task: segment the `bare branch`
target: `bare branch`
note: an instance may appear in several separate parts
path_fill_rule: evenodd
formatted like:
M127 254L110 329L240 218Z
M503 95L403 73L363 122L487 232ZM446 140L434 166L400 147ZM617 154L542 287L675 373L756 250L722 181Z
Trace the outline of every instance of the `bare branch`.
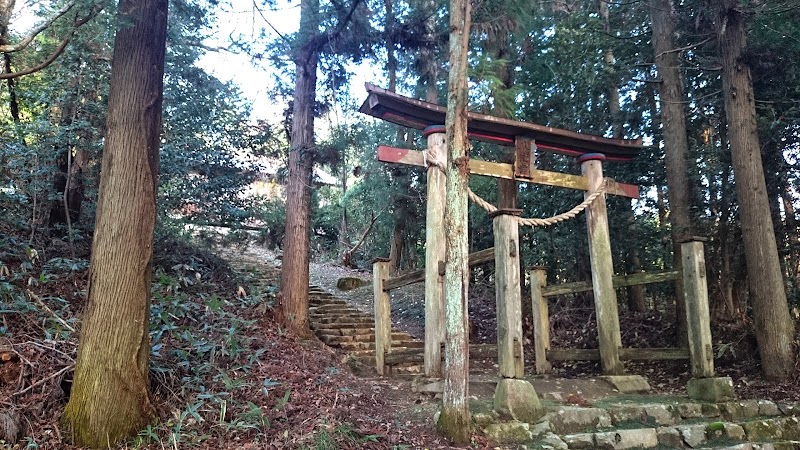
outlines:
M349 10L344 18L339 23L337 28L333 31L319 34L311 38L305 46L310 49L314 49L318 51L325 45L329 45L336 41L351 20L357 7L361 2L363 0L353 0Z
M678 52L691 49L697 47L710 41L714 39L714 37L709 37L697 43L686 46L685 47L677 48L667 51L663 52L655 56L656 59L669 53Z
M5 73L0 73L0 80L16 78L34 73L44 69L50 65L63 53L77 29L88 22L98 14L105 7L105 2L95 5L87 15L80 19L76 18L70 31L52 54L43 62L35 66L15 72Z
M8 73L0 73L0 80L11 79L31 74L39 71L47 67L51 64L62 54L69 42L73 34L74 33L70 33L47 59L38 65L19 71Z
M291 43L289 39L279 32L275 26L273 26L271 22L265 17L263 12L258 6L255 0L253 0L253 6L267 25L284 41L289 44Z
M218 46L210 46L198 41L190 40L192 41L181 41L181 43L188 46L200 48L210 52L221 53L225 52L230 53L237 53L233 51L228 47Z
M71 10L75 5L77 1L73 0L60 9L51 17L34 28L28 35L16 44L12 44L0 45L0 52L9 53L17 52L25 48L43 31L50 27L55 21L63 16Z

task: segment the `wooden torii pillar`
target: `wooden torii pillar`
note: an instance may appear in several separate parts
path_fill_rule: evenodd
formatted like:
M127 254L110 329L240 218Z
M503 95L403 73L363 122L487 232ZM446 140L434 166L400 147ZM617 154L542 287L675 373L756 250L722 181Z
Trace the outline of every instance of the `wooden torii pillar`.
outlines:
M532 154L533 148L577 157L602 152L604 160L629 161L641 150L641 140L612 139L582 134L560 129L468 112L468 133L470 138L496 144L515 147L515 160L513 165L470 159L467 164L471 174L592 192L602 185L606 195L639 198L639 186L620 183L603 177L600 156L588 157L582 163L583 175L573 175L534 169ZM428 152L423 152L386 146L378 146L378 161L426 167L428 171L428 196L426 234L426 295L425 370L427 376L441 376L441 344L444 339L444 291L443 287L444 263L444 229L441 216L444 210L444 174L437 168L431 168L429 158L444 164L446 155L443 124L447 110L442 106L406 97L367 83L369 96L359 110L363 113L410 128L423 129L428 140ZM587 215L592 263L595 291L604 372L615 374L623 370L619 360L620 343L616 299L611 280L613 274L604 195L591 206ZM504 321L497 333L505 337L497 343L504 362L503 377L521 376L522 361L521 338L515 339L517 327L511 317L517 315L514 299L505 297L512 290L498 286L498 321ZM515 212L507 211L494 218L500 237L503 252L518 252L518 241L513 246L504 241L516 231ZM507 275L501 283L519 283L511 277L512 270L505 266L500 270ZM507 255L495 255L498 261Z
M442 214L444 207L444 174L435 167L428 166L428 198L426 226L426 246L425 351L424 360L426 376L436 377L441 375L441 344L444 338L444 315L443 264L444 258ZM622 369L619 359L620 337L616 295L611 282L613 271L604 196L600 196L587 210L591 260L597 312L603 371L609 374L620 374ZM590 154L582 163L583 175L573 175L534 169L530 167L471 159L468 164L471 174L567 188L591 192L604 185L606 194L638 199L638 186L616 182L603 176L601 163L602 155ZM378 146L378 160L383 162L426 167L430 157L423 152L386 146ZM517 373L517 365L522 363L522 346L511 338L498 343L498 353L504 355L503 360L508 362L507 373ZM429 127L425 134L428 140L428 153L434 155L444 154L444 135L434 127ZM506 311L515 311L514 300L501 297L501 293L511 294L511 289L498 289L498 314L507 315ZM518 328L513 322L503 323L498 315L498 325L503 331ZM498 219L506 225L501 226L503 236L510 235L511 231L506 219ZM525 144L517 145L518 149L530 147L532 139L520 138ZM502 257L506 258L518 249L518 241L513 250L510 246ZM495 247L509 246L504 240ZM504 211L513 215L517 211Z
M625 371L620 361L619 352L622 345L620 332L617 299L612 279L614 275L605 195L600 195L586 210L586 217L593 290L602 370L605 374L620 375ZM602 163L605 159L605 155L598 153L589 153L578 158L584 176L588 179L591 192L600 189L603 183L603 174Z
M428 166L427 171L426 239L425 278L425 311L424 372L427 377L442 377L442 346L445 340L444 316L445 298L444 282L446 253L445 242L444 212L446 201L446 174L436 166ZM426 128L423 134L427 139L428 155L443 164L447 164L447 154L445 132L445 127L441 125L434 125Z

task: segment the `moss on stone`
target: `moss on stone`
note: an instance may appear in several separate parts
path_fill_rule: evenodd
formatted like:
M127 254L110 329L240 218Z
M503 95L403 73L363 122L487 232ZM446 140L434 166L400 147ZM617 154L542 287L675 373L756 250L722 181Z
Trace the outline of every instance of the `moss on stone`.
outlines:
M747 422L742 425L747 435L748 441L766 441L776 439L780 439L782 436L782 428L778 422L771 420L763 420L761 421L757 421Z
M500 444L515 444L529 442L532 440L532 435L528 424L523 422L514 421L489 425L484 431L485 435L493 442Z

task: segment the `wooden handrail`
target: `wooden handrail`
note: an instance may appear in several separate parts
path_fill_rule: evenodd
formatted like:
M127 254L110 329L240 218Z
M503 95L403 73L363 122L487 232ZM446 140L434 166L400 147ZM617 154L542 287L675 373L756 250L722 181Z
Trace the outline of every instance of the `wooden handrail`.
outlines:
M620 275L612 277L612 281L614 288L618 288L637 285L649 284L668 281L680 280L681 274L678 270L650 273L639 273L624 275ZM590 291L592 290L592 281L580 281L574 282L542 287L542 295L546 297Z
M619 351L620 360L646 361L657 360L688 360L690 356L687 348L621 348ZM548 361L583 361L600 360L600 354L599 349L550 349L546 352Z
M400 276L384 280L383 287L384 291L388 292L391 290L418 282L424 281L425 277L425 269L419 270ZM476 252L469 255L469 265L470 267L493 261L494 261L494 247L493 247Z
M405 363L420 363L424 361L422 349L405 349L395 351L385 354L383 362L387 365L395 365ZM470 352L470 358L497 358L497 344L472 344L469 346ZM444 351L442 355L444 358Z

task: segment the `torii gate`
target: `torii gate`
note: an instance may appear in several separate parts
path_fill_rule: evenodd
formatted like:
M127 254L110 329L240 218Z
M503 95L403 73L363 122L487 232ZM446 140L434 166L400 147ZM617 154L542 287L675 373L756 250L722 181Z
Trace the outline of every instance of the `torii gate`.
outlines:
M468 132L471 139L515 147L514 164L505 164L469 159L469 170L473 174L586 191L585 198L601 189L607 194L635 198L639 196L638 186L620 183L603 177L602 161L629 161L638 154L642 146L641 140L611 139L470 112L468 116ZM441 346L444 341L444 278L445 242L443 218L445 199L445 174L428 162L446 160L444 127L446 107L402 96L367 83L368 98L360 108L360 112L406 127L425 130L429 148L425 152L382 146L378 147L378 159L383 162L428 167L425 278L425 341L424 362L426 376L441 376ZM517 224L513 216L519 215L520 210L499 210L493 214L496 239L495 261L498 292L498 356L501 375L506 378L521 378L523 374L522 336ZM602 370L608 374L621 374L623 370L619 356L621 344L616 294L612 282L613 266L604 194L599 196L586 208L593 287L597 317ZM582 170L581 176L532 169L532 153L534 149L578 157ZM376 344L376 357L381 367L385 348ZM389 339L379 337L376 328L376 343L388 343ZM497 236L504 236L500 243Z

